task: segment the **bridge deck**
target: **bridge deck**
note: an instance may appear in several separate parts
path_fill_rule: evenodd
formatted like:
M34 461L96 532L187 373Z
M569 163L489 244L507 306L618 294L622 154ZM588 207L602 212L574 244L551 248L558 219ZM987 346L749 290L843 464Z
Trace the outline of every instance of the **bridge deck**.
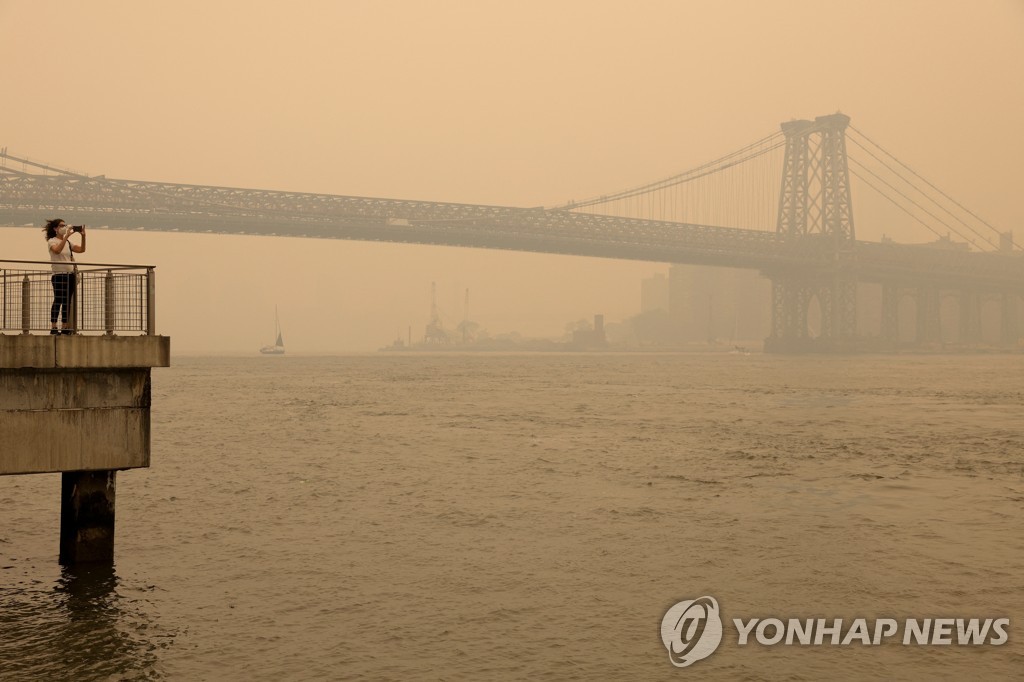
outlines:
M831 245L818 237L795 239L764 231L578 213L572 211L360 197L121 180L70 174L47 175L2 168L0 172L0 224L39 224L42 217L58 213L74 214L75 220L116 229L267 235L447 245L758 269L769 274L783 271L822 274L846 271L862 280L936 279L953 285L1024 291L1024 258L1017 254L968 252L907 245L858 242L838 259Z

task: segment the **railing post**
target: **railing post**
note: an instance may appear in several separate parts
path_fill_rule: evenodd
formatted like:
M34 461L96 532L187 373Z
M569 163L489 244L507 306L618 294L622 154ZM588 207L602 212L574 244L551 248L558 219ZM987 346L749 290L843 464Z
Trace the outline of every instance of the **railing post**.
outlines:
M76 265L76 270L70 273L69 281L73 283L73 286L69 286L68 300L69 312L69 324L73 333L79 333L79 317L78 313L79 303L79 299L84 300L79 295L78 289L80 284Z
M31 321L31 313L30 280L28 274L23 276L22 289L22 333L26 335L30 333Z
M116 317L115 312L114 278L111 270L108 270L104 279L104 321L105 335L113 335L114 331Z
M155 307L156 303L155 290L155 272L154 268L147 268L147 294L146 298L147 304L147 321L146 334L155 336L156 332L155 318L156 320Z

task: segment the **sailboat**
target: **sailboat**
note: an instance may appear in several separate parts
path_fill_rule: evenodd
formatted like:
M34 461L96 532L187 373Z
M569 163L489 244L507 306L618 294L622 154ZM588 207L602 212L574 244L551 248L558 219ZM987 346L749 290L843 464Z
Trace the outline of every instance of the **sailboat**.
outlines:
M285 354L285 349L283 343L283 339L277 309L275 306L275 324L276 340L274 345L265 346L260 349L260 353L266 355L281 355Z

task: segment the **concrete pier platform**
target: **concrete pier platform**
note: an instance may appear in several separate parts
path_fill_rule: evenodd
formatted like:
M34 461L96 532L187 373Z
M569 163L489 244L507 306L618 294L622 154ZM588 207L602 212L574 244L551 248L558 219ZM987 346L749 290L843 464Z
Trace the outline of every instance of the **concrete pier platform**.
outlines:
M62 472L59 561L65 565L113 562L114 545L116 471L150 466L151 368L170 365L170 338L159 336L0 335L0 475Z
M73 471L126 469L150 466L150 368L169 366L170 338L159 336L64 336L0 335L0 475Z

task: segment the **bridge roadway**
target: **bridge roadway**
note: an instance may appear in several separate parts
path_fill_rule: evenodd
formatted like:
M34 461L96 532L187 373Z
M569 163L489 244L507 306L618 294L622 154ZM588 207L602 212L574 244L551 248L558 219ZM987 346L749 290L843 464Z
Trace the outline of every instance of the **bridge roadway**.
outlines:
M794 238L763 231L579 213L558 210L359 197L110 179L62 172L57 175L20 171L0 166L0 225L40 225L45 218L58 216L91 225L113 229L285 236L444 245L757 269L769 275L779 273L821 276L845 272L861 281L899 281L1024 292L1024 257L1019 253L969 252L925 246L858 241L840 254L820 237Z

